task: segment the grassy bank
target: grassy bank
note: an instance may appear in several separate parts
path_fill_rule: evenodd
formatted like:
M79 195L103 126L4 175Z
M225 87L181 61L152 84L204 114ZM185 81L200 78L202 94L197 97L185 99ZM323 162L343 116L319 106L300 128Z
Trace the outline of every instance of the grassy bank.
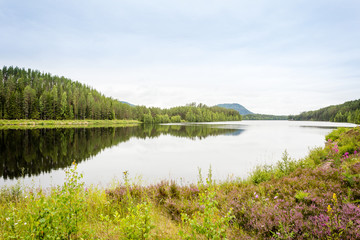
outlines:
M10 128L14 129L21 128L38 128L43 127L41 128L62 127L77 127L82 126L80 127L93 126L131 126L136 125L142 122L135 120L0 120L0 128Z
M291 159L285 152L282 159L275 165L257 167L248 179L223 182L213 182L210 170L204 179L199 172L199 180L197 184L182 187L175 182L166 181L146 187L138 185L130 179L128 173L124 173L122 184L109 189L102 189L95 187L83 186L82 177L76 170L76 164L67 170L67 179L64 185L49 189L36 189L19 185L9 188L2 188L0 195L0 231L2 239L226 239L360 239L360 127L352 129L338 129L328 135L325 147L313 149L306 158L298 160Z

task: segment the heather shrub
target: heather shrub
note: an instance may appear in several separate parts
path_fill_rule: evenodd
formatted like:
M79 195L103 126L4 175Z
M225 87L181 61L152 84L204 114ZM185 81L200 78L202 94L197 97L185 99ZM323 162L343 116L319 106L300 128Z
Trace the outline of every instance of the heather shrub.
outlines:
M172 199L173 198L179 199L180 195L179 187L176 185L175 181L171 181L170 187L169 190L169 195Z
M303 238L310 238L316 234L312 229L319 229L310 223L315 221L320 227L326 221L330 221L327 214L327 208L331 201L333 193L337 193L340 199L346 199L347 204L339 200L338 209L347 209L348 214L339 211L338 217L347 228L342 228L345 236L357 236L353 232L358 223L354 217L359 210L359 207L349 202L356 202L357 196L357 188L353 187L350 192L344 176L345 170L342 168L330 168L328 169L319 168L315 169L298 168L287 176L258 184L255 188L252 186L247 186L241 189L234 188L232 192L228 194L235 217L234 221L246 231L262 238L290 239ZM359 180L359 176L354 176L354 182Z
M310 217L310 221L308 225L308 230L315 236L321 239L360 239L360 233L358 230L360 226L360 207L350 203L342 203L338 201L336 194L333 194L332 200L327 207L325 211L315 216Z
M155 189L155 200L157 204L164 204L167 198L169 198L169 192L168 190L169 186L168 182L164 181L162 181L154 187Z

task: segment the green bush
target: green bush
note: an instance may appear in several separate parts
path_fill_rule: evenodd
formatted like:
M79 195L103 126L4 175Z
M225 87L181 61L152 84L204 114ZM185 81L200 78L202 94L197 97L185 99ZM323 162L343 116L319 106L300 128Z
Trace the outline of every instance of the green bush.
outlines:
M295 195L295 197L296 201L300 202L304 202L306 199L310 194L306 192L302 191L297 191Z
M220 217L219 215L218 202L214 199L216 194L215 190L211 187L208 192L200 194L199 202L203 209L203 211L198 211L191 217L184 213L182 214L181 218L183 224L188 224L190 227L190 234L180 230L179 234L182 239L193 240L197 239L197 235L201 235L210 240L226 239L226 230L229 226L229 222L235 217L231 215L233 214L231 208L224 216Z
M256 166L254 170L251 173L249 177L249 178L254 184L258 184L262 182L265 182L271 180L274 176L274 170L273 166L269 165L264 165L262 166Z
M326 135L325 139L328 141L329 139L333 141L335 141L339 139L341 134L349 130L348 128L341 127L333 131L327 135Z

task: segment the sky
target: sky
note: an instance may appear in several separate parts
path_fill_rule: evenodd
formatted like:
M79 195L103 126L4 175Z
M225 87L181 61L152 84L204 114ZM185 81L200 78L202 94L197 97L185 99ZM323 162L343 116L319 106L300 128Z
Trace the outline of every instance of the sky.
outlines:
M239 103L254 113L285 115L303 112L360 98L360 1L356 0L302 0L247 0L190 0L101 0L31 0L0 0L0 66L15 66L34 69L69 78L95 88L107 96L134 104L166 108L194 102L210 106L222 103Z

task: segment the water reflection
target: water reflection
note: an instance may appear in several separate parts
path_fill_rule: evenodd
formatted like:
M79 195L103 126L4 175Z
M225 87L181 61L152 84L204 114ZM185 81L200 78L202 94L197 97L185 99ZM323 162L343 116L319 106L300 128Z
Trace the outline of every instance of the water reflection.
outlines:
M158 137L162 135L169 135L179 137L194 139L203 139L210 136L227 135L238 135L245 130L239 129L223 128L210 125L158 125L156 126L118 127L96 128L34 129L18 130L0 130L0 177L4 179L12 179L24 176L31 176L70 166L73 161L81 162L94 156L101 152L104 148L109 148L122 142L125 142L134 137L142 139Z

